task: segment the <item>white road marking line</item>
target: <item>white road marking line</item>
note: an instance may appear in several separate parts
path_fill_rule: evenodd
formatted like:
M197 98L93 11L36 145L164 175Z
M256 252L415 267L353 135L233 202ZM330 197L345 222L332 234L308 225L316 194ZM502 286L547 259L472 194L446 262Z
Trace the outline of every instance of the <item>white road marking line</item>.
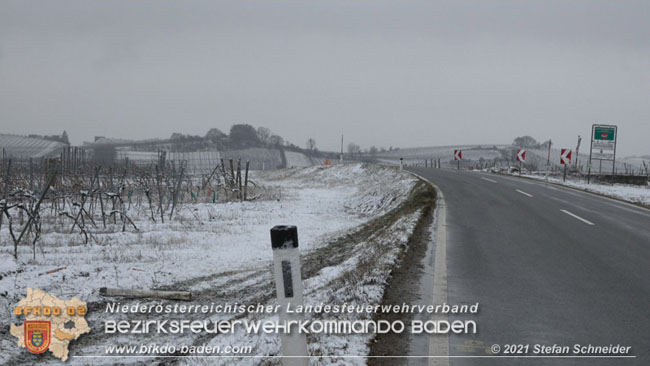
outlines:
M432 292L432 304L443 304L448 302L446 247L446 240L447 236L446 229L446 206L444 196L442 192L438 186L429 180L415 173L411 173L424 181L428 182L436 191L435 212L435 227L434 232L435 236L434 273L434 280ZM449 335L446 333L442 335L430 337L428 348L428 366L449 366L449 358L454 356L449 356ZM443 313L435 313L431 315L433 321L448 321L447 315Z
M625 206L629 208L628 212L639 214L646 217L650 217L649 213L650 209L633 204L633 203L605 195L599 194L593 191L586 191L577 187L573 187L565 185L557 184L540 179L530 178L530 182L524 178L518 178L514 176L502 176L502 178L514 180L517 180L522 183L529 184L535 184L540 185L552 190L565 192L567 193L572 192L588 196L599 199L602 203L605 199L609 205L619 208L625 208L621 206ZM555 184L558 188L554 187Z
M437 196L436 203L436 216L435 239L434 278L433 289L432 304L444 304L448 302L447 294L448 290L447 285L446 237L447 239L446 226L446 206L443 193L438 186L430 182L436 191ZM445 356L449 356L449 336L447 334L439 336L431 336L428 348L428 355L442 358L429 358L428 366L449 366L449 359ZM433 321L448 320L447 314L442 314L434 313L432 317Z
M589 225L595 225L595 224L589 221L574 214L566 210L562 209L560 211L577 219Z
M480 178L483 180L488 181L493 183L497 183L497 181L490 179L482 177Z
M527 196L529 197L533 197L534 196L526 192L516 189L517 192Z

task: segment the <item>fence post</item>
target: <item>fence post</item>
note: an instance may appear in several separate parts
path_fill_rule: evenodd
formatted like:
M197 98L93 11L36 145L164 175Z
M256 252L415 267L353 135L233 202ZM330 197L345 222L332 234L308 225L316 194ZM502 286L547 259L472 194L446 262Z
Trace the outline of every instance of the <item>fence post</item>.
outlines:
M282 225L274 227L270 230L274 261L274 274L278 304L280 306L279 319L281 323L293 320L300 322L305 318L302 313L287 313L287 307L293 308L303 304L303 289L301 277L301 269L296 226L286 226ZM283 366L309 366L308 348L305 335L298 332L296 326L281 335L282 352L283 358Z
M246 201L247 199L247 188L248 184L249 166L250 162L248 159L246 162L245 169L244 188L243 200Z
M243 202L243 197L241 169L241 158L239 158L237 164L237 181L238 197L241 203L242 200Z

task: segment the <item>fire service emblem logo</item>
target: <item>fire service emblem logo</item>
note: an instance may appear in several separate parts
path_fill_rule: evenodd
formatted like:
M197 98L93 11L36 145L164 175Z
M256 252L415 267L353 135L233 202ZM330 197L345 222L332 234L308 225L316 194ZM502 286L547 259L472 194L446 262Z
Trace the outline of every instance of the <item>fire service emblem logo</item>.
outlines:
M44 352L49 348L51 337L51 321L25 321L24 323L25 345L29 352L36 354L40 354Z

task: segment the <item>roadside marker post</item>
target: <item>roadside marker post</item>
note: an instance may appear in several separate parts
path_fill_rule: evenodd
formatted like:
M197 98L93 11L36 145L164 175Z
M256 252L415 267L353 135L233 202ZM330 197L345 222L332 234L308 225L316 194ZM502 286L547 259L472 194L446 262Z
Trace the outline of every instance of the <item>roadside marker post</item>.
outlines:
M525 162L526 158L526 150L524 149L518 149L517 156L517 160L520 164L520 177L521 175L522 167L522 163Z
M278 314L280 322L295 320L299 322L304 320L304 315L300 313L287 313L287 307L293 308L303 305L303 287L301 277L301 267L298 243L297 226L281 225L274 227L270 230L274 261L274 276L278 303L280 310ZM281 334L282 356L288 356L281 358L284 366L309 366L308 348L305 334L301 334L293 327L291 332Z
M569 149L561 149L561 153L560 162L564 167L563 180L564 183L566 180L567 165L571 164L572 155L571 157L572 151Z
M454 160L458 161L457 162L457 170L459 170L460 164L460 160L462 160L462 150L454 150Z
M403 170L403 158L400 158L400 171Z

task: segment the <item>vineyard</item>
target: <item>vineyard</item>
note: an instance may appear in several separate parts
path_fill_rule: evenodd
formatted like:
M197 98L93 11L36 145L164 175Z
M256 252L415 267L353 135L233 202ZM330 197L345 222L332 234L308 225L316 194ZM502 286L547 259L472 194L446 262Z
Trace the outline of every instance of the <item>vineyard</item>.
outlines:
M39 240L45 231L79 235L84 245L96 239L94 234L114 232L139 232L139 222L163 223L171 219L188 203L219 203L249 201L259 199L268 193L249 178L249 162L231 159L221 161L211 169L210 174L197 174L187 170L186 162L166 161L164 152L155 164L140 166L127 162L109 165L91 164L68 164L62 159L3 160L0 208L0 231L6 228L13 246L13 257L18 259L19 247L30 245L34 261L39 247Z
M379 301L386 278L398 253L403 250L419 214L419 200L412 190L423 185L410 175L397 169L356 163L277 170L250 170L246 186L246 161L228 160L213 167L213 174L188 174L188 169L168 161L147 167L120 164L67 168L59 160L39 162L6 162L2 173L9 171L7 203L0 235L0 308L10 311L30 289L38 289L62 298L76 297L88 303L89 311L86 319L92 331L73 345L69 365L87 365L84 355L102 354L107 345L137 342L208 343L224 347L233 339L225 336L205 337L197 334L171 335L106 336L101 330L106 321L118 317L103 311L108 301L130 305L144 300L101 291L105 288L122 293L142 291L169 291L191 293L192 302L198 304L241 302L266 304L273 294L269 229L277 224L292 224L299 227L301 255L304 260L306 291L318 301ZM0 364L61 364L58 359L47 355L32 363L32 355L15 345L17 341L8 331L0 334L0 343L7 351L0 354ZM236 333L237 342L254 347L255 354L277 354L280 350L280 338L252 337ZM319 340L319 348L333 354L343 354L350 346L365 349L367 339L358 337ZM0 327L7 329L18 321L14 315L0 318ZM15 253L9 229L9 218L16 240L25 231ZM201 364L192 357L178 364ZM115 360L108 358L95 363L109 365ZM204 318L206 314L191 314L192 319ZM29 216L36 218L30 229Z

